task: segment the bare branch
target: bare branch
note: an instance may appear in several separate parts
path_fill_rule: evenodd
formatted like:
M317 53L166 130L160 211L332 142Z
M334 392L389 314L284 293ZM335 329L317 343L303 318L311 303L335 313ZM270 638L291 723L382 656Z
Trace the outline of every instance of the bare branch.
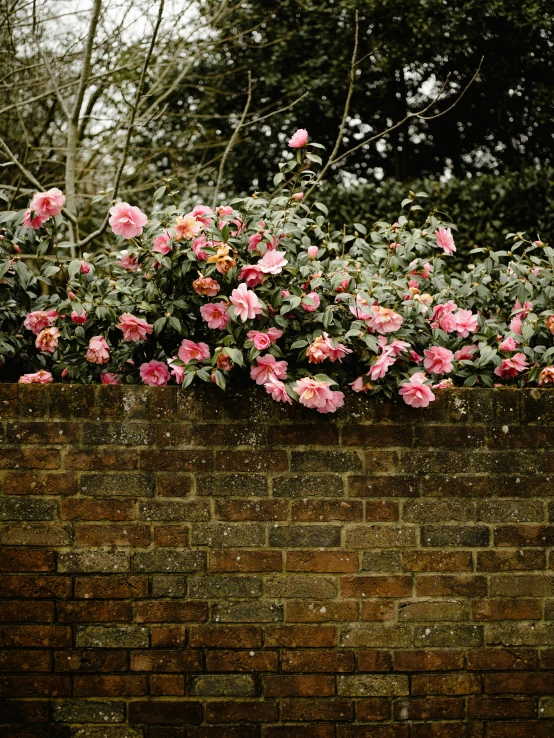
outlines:
M102 0L94 0L94 5L90 20L80 78L77 92L71 117L73 124L78 124L82 105L90 73L92 51L102 3Z

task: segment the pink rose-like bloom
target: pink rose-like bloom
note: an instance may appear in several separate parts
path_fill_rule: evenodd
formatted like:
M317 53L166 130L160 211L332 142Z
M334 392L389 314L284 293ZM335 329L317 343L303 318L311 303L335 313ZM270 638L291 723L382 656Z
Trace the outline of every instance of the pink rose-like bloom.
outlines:
M262 351L268 348L271 344L271 340L269 336L265 333L256 331L249 331L247 335L249 339L253 341L253 345L257 350Z
M413 361L417 364L421 364L423 361L423 357L413 350L410 350L409 355L412 360Z
M429 372L437 374L443 374L453 372L453 366L452 361L454 358L453 352L443 347L433 346L424 350L425 359L424 360L424 366Z
M285 384L278 379L273 374L263 385L267 392L271 396L273 400L290 404L293 404L291 397L288 395Z
M250 236L248 240L248 251L251 253L255 251L259 251L258 247L263 239L263 235L261 233L257 233Z
M513 312L519 311L518 315L519 314L522 319L525 319L530 311L533 309L533 303L526 300L522 306L519 300L520 299L516 299L512 311Z
M35 335L39 334L41 330L52 324L56 316L56 312L55 308L47 311L40 310L28 313L23 323L24 327L32 331Z
M478 328L477 316L473 314L470 310L458 310L455 315L456 331L459 337L466 338L472 333L476 332Z
M84 274L89 274L91 270L91 265L84 261L82 261L80 267L80 272Z
M298 193L294 193L292 196L293 199L299 202L304 198L304 193L302 192L296 192Z
M554 384L554 366L549 366L542 369L539 378L539 383L538 381L539 386L546 384Z
M206 277L199 272L198 271L199 276L192 284L195 291L200 295L212 297L218 294L220 287L219 283L211 277Z
M381 334L385 334L399 330L399 329L404 321L403 317L390 308L375 305L370 308L372 312L371 316L367 321L367 326Z
M154 327L141 319L136 317L129 313L123 313L120 318L120 322L115 325L123 331L123 341L139 341L145 339L147 335L152 333Z
M244 281L248 287L254 287L263 283L264 279L264 275L260 266L256 264L257 265L244 265L241 270L239 277L239 281Z
M309 313L315 311L320 305L320 300L319 295L315 292L311 292L306 296L312 299L314 304L311 304L302 300L301 304L304 310Z
M454 353L454 358L459 361L464 360L471 360L476 352L478 351L478 347L473 345L466 345Z
M515 377L519 373L525 371L528 365L525 354L521 353L514 354L511 359L503 359L501 365L501 366L494 368L494 374L501 377L503 379L509 379Z
M57 188L52 188L45 192L39 192L35 193L31 201L30 206L31 211L38 216L49 218L60 214L66 199L62 192Z
M110 216L109 223L114 233L121 236L126 239L134 238L141 235L148 219L146 215L136 206L132 206L125 202L120 202L114 206L109 210Z
M424 372L417 372L411 376L410 380L402 384L399 393L403 398L406 404L415 408L426 407L436 398L431 389L425 382L426 377Z
M328 402L333 402L333 394L330 388L330 383L328 382L307 377L297 381L294 387L294 391L299 395L299 402L306 407L311 408L324 408Z
M179 241L184 239L191 240L197 237L202 231L204 226L201 220L197 220L190 212L182 217L177 217L175 225L175 240Z
M433 390L434 389L449 389L454 387L454 384L451 378L446 378L441 380L437 383L432 385Z
M71 317L72 322L79 324L85 324L88 318L86 311L82 309L80 314L75 310L73 310L70 317Z
M435 231L435 236L437 241L437 245L443 249L445 255L452 255L456 250L453 237L450 228L444 228L442 227Z
M44 370L40 370L35 373L24 374L19 378L18 383L27 384L31 384L35 383L40 384L47 384L53 382L53 377L51 373Z
M171 369L171 375L173 375L175 379L177 384L182 384L184 377L185 371L184 366L178 365L173 364L177 359L177 357L173 357L167 360L168 365Z
M22 224L24 229L37 229L41 227L45 222L49 220L48 216L35 215L35 217L31 217L31 210L27 210L24 215Z
M224 330L230 320L230 317L227 311L227 306L225 302L220 302L218 303L208 303L200 307L200 312L201 316L210 329L219 329Z
M109 372L105 372L100 375L101 384L106 385L117 385L121 384L120 380L116 374Z
M208 227L212 224L213 220L212 215L212 211L210 207L202 205L198 205L193 208L190 214L194 217L201 222L204 227Z
M165 363L156 360L152 360L142 364L139 369L139 372L144 384L151 386L166 386L170 378L170 373Z
M109 361L110 355L109 347L104 337L102 336L95 336L90 339L88 349L85 355L86 360L92 363L101 365Z
M288 146L291 148L302 148L307 145L308 137L308 133L306 129L298 129L288 141Z
M286 378L288 365L286 361L277 361L275 357L271 354L267 354L256 358L258 366L252 366L250 374L251 378L256 381L257 384L261 385L267 383L272 375L278 379L282 379Z
M193 241L192 248L198 260L202 261L207 259L209 254L207 252L203 251L203 247L207 245L207 240L205 236L200 236Z
M279 274L288 262L285 258L286 252L284 252L273 250L268 250L262 258L257 263L263 273L275 275Z
M310 259L316 259L318 254L319 250L317 246L313 245L308 247L307 252Z
M520 315L516 315L511 321L509 325L510 331L517 334L522 335L522 319Z
M331 391L331 398L326 402L324 406L316 408L319 413L331 413L336 412L336 410L344 405L344 393L340 391Z
M516 350L517 345L513 337L508 337L500 343L498 348L502 351L509 352Z
M238 318L244 322L248 319L252 319L262 312L261 304L256 294L251 290L249 290L245 284L241 284L238 288L234 289L231 294L230 301L235 308L235 313Z
M360 376L353 382L349 384L354 392L358 393L362 392L366 392L372 389L372 386L370 382L364 382L364 377Z
M200 361L210 357L210 350L207 344L202 342L196 343L184 338L178 351L178 358L182 360L186 366L191 360L195 359Z
M171 247L169 243L171 239L169 234L164 233L159 235L154 239L152 251L165 255L171 252Z
M120 267L128 271L137 271L139 268L138 259L136 254L130 255L126 250L120 251L119 259L117 259L115 263Z
M40 331L35 341L35 345L40 351L44 352L53 353L58 346L58 341L60 334L59 330L53 326L49 326Z
M378 357L370 369L369 375L372 381L375 381L384 377L389 369L396 361L395 356L388 352L385 352Z

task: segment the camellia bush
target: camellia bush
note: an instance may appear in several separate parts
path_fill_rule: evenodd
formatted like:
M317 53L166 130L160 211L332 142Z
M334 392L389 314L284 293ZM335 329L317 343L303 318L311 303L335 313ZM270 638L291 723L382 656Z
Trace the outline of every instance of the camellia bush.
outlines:
M174 382L184 388L196 381L214 383L224 389L228 381L247 376L279 402L300 404L326 414L344 405L344 391L400 396L409 406L426 407L435 398L434 389L456 386L543 385L554 383L554 252L548 245L511 233L506 251L474 250L477 262L458 272L449 271L448 262L455 250L454 225L422 212L423 193L411 193L402 204L403 213L395 223L377 222L370 231L354 222L349 233L329 228L326 207L308 196L316 177L310 166L321 163L317 144L309 143L307 132L301 129L288 141L297 156L283 164L274 179L274 194L255 194L215 209L200 205L187 212L180 202L164 208L160 203L176 196L160 187L150 215L123 201L111 206L109 223L114 235L114 249L68 257L75 245L63 240L66 230L63 193L56 189L35 194L26 212L1 214L0 356L4 381L166 385ZM33 273L23 257L32 249L41 261L40 273Z

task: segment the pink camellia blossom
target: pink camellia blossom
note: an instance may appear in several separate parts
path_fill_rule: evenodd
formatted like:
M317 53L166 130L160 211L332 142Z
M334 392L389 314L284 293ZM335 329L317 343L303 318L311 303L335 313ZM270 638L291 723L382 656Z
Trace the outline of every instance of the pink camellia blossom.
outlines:
M62 379L65 379L68 375L69 374L68 369L66 366L62 371L60 376L61 376Z
M252 319L262 312L262 306L255 292L249 290L245 284L241 284L238 288L234 289L231 294L230 301L235 308L235 313L238 318L244 322L248 319Z
M292 195L292 199L293 199L299 202L303 200L304 196L304 192L297 192Z
M60 332L55 326L48 326L41 331L36 338L35 345L40 351L44 352L53 353L58 346L58 340L60 336Z
M437 305L433 308L433 312L430 319L431 328L439 328L447 333L453 333L456 329L456 318L453 313L458 309L456 304L451 300L445 303Z
M185 371L183 365L174 364L178 357L174 357L167 359L167 363L171 370L171 375L174 377L177 384L182 384L184 377Z
M258 246L262 242L263 238L262 233L255 233L249 237L248 242L248 250L251 254L255 251L259 251Z
M513 337L509 336L500 343L498 347L500 351L509 352L514 351L518 348L516 342Z
M109 223L114 233L121 236L126 239L136 238L141 235L148 219L146 215L136 206L132 206L125 202L120 202L109 209L110 216Z
M83 308L79 314L76 310L73 310L70 317L71 317L72 322L79 324L85 324L88 318L86 311Z
M257 263L263 273L275 275L279 274L289 261L285 257L287 252L283 252L274 250L268 250L262 258Z
M357 393L370 391L373 387L369 381L364 381L364 376L360 376L353 382L348 385L352 387L353 391Z
M59 215L66 200L66 198L58 188L52 188L45 192L38 192L34 194L30 204L30 210L38 216L49 218L49 217Z
M326 333L323 333L323 339L326 345L326 353L329 360L333 362L337 361L342 362L342 360L347 354L352 353L352 350L347 348L345 345L335 340L336 342Z
M319 251L318 247L314 245L310 246L309 246L307 250L308 256L311 259L316 259Z
M423 408L428 406L436 397L429 386L425 384L426 376L424 372L417 372L411 376L409 380L401 385L399 392L407 405L417 408Z
M424 366L430 373L441 374L449 373L453 371L453 366L452 361L454 358L453 352L443 347L435 346L431 346L430 348L424 350Z
M219 329L224 330L230 320L230 317L227 311L227 306L225 302L220 302L218 303L208 303L200 307L200 312L201 316L210 329Z
M546 318L545 322L545 326L548 331L553 335L554 335L554 315L550 315Z
M24 374L19 378L18 383L27 384L31 384L35 383L40 384L47 384L53 382L53 377L51 373L45 370L41 369L35 373Z
M248 287L254 287L263 283L264 279L264 274L260 266L258 264L254 265L246 265L242 266L238 281L244 281Z
M39 334L41 330L52 324L57 314L55 309L45 311L43 310L35 311L28 313L23 323L24 327L32 331L35 335Z
M472 333L476 332L478 328L477 316L473 314L470 310L458 310L454 315L456 326L456 331L459 337L466 338Z
M389 369L396 361L396 357L387 351L379 356L371 367L369 373L371 380L375 381L384 377Z
M212 212L211 208L207 206L202 205L198 205L193 208L190 214L198 220L205 228L210 227L213 221Z
M114 373L108 372L100 374L101 384L106 385L117 385L121 384L119 377Z
M329 382L307 377L297 381L294 387L294 391L299 395L299 402L306 407L313 408L325 407L328 402L333 400L333 396Z
M207 260L209 254L203 250L203 247L207 245L207 240L205 236L200 236L193 241L192 249L196 256L199 261Z
M274 376L278 379L282 379L286 378L288 365L286 361L277 361L275 357L270 354L268 354L256 357L257 367L251 366L250 377L259 385L267 383L270 377Z
M95 336L90 339L88 349L85 355L86 360L92 363L100 365L109 361L110 356L110 352L108 344L103 336Z
M336 410L344 405L344 393L340 391L331 391L331 397L322 407L318 407L317 410L320 413L332 413L336 412Z
M278 402L283 402L289 404L293 404L291 397L288 395L285 384L275 377L275 375L271 375L267 382L263 385L267 392L272 398L274 400Z
M85 261L82 261L80 267L80 272L84 274L89 274L91 270L91 265Z
M529 366L524 353L515 353L510 359L503 359L501 365L496 367L494 370L494 374L501 377L503 379L509 379L517 376L517 374L523 372Z
M120 316L120 322L115 325L123 331L123 341L135 341L137 342L146 338L148 334L151 334L153 330L153 326L141 319L136 317L129 313L125 313Z
M465 345L454 353L454 358L459 361L464 360L471 360L476 352L478 351L478 346L472 345Z
M178 358L182 360L186 366L193 359L200 361L210 357L210 350L207 344L202 342L196 343L184 338L178 351Z
M525 319L530 311L532 311L533 307L533 303L526 300L522 306L519 300L520 299L516 299L513 307L512 312L518 311L518 313L522 319Z
M454 239L451 232L451 228L446 228L440 227L434 234L437 241L437 245L443 249L445 255L452 255L456 250Z
M255 350L261 351L265 350L271 346L271 340L268 334L262 332L254 331L249 331L247 335L250 340L252 340Z
M199 272L198 273L198 277L192 284L193 289L200 295L212 297L218 294L220 287L219 283L211 277L206 277Z
M449 389L454 387L454 384L451 378L444 378L437 383L432 385L433 390L434 389Z
M367 321L367 326L381 334L385 334L399 330L399 329L404 321L403 317L390 308L375 305L370 308L371 312L371 316Z
M302 148L307 145L308 139L308 134L307 130L302 128L297 130L288 141L288 146L291 148Z
M423 361L423 357L413 350L409 350L409 355L412 361L413 361L417 364L421 364Z
M546 384L554 384L554 366L547 366L541 370L539 377L539 381L538 383L540 387Z
M204 227L202 221L197 219L190 213L176 219L175 226L175 240L180 241L184 239L189 240L195 239L202 231Z
M49 216L44 216L36 215L33 217L31 217L31 210L27 210L24 215L22 224L24 229L37 229L41 227L45 222L49 220Z
M511 332L521 335L522 333L522 319L520 315L516 315L511 321L509 325L509 328Z
M171 247L168 243L172 240L168 233L162 233L155 238L153 242L152 251L164 255L166 255L172 251Z
M157 360L152 360L142 364L139 368L140 375L144 384L151 386L166 386L170 378L170 373L165 363Z
M385 353L389 353L395 356L399 356L401 354L406 350L410 348L410 344L408 342L396 339L394 339L388 343L386 336L380 335L378 339L379 346L381 351Z
M315 292L310 292L306 297L311 299L314 304L305 301L304 297L301 303L302 307L306 312L310 313L315 311L320 305L320 299L319 295Z
M116 261L115 264L127 271L135 271L139 270L138 258L136 254L129 254L127 250L123 250L119 253L119 257Z
M280 329L273 327L272 327L268 329L267 334L269 336L272 343L276 343L278 339L282 337L283 333L284 332Z

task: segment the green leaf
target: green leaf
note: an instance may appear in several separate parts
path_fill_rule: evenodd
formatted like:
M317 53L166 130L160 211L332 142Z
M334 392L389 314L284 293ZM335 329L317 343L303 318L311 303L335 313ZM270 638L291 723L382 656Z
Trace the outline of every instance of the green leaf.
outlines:
M160 333L165 326L167 319L164 317L162 317L157 319L154 323L154 332L156 336Z
M164 185L160 187L154 192L152 200L154 202L162 198L165 193L167 189L166 185Z
M366 235L367 231L366 227L363 224L356 222L353 224L356 231L363 234L364 235Z
M327 216L328 214L328 210L327 206L320 202L316 202L315 204L315 208L316 208L322 212Z

